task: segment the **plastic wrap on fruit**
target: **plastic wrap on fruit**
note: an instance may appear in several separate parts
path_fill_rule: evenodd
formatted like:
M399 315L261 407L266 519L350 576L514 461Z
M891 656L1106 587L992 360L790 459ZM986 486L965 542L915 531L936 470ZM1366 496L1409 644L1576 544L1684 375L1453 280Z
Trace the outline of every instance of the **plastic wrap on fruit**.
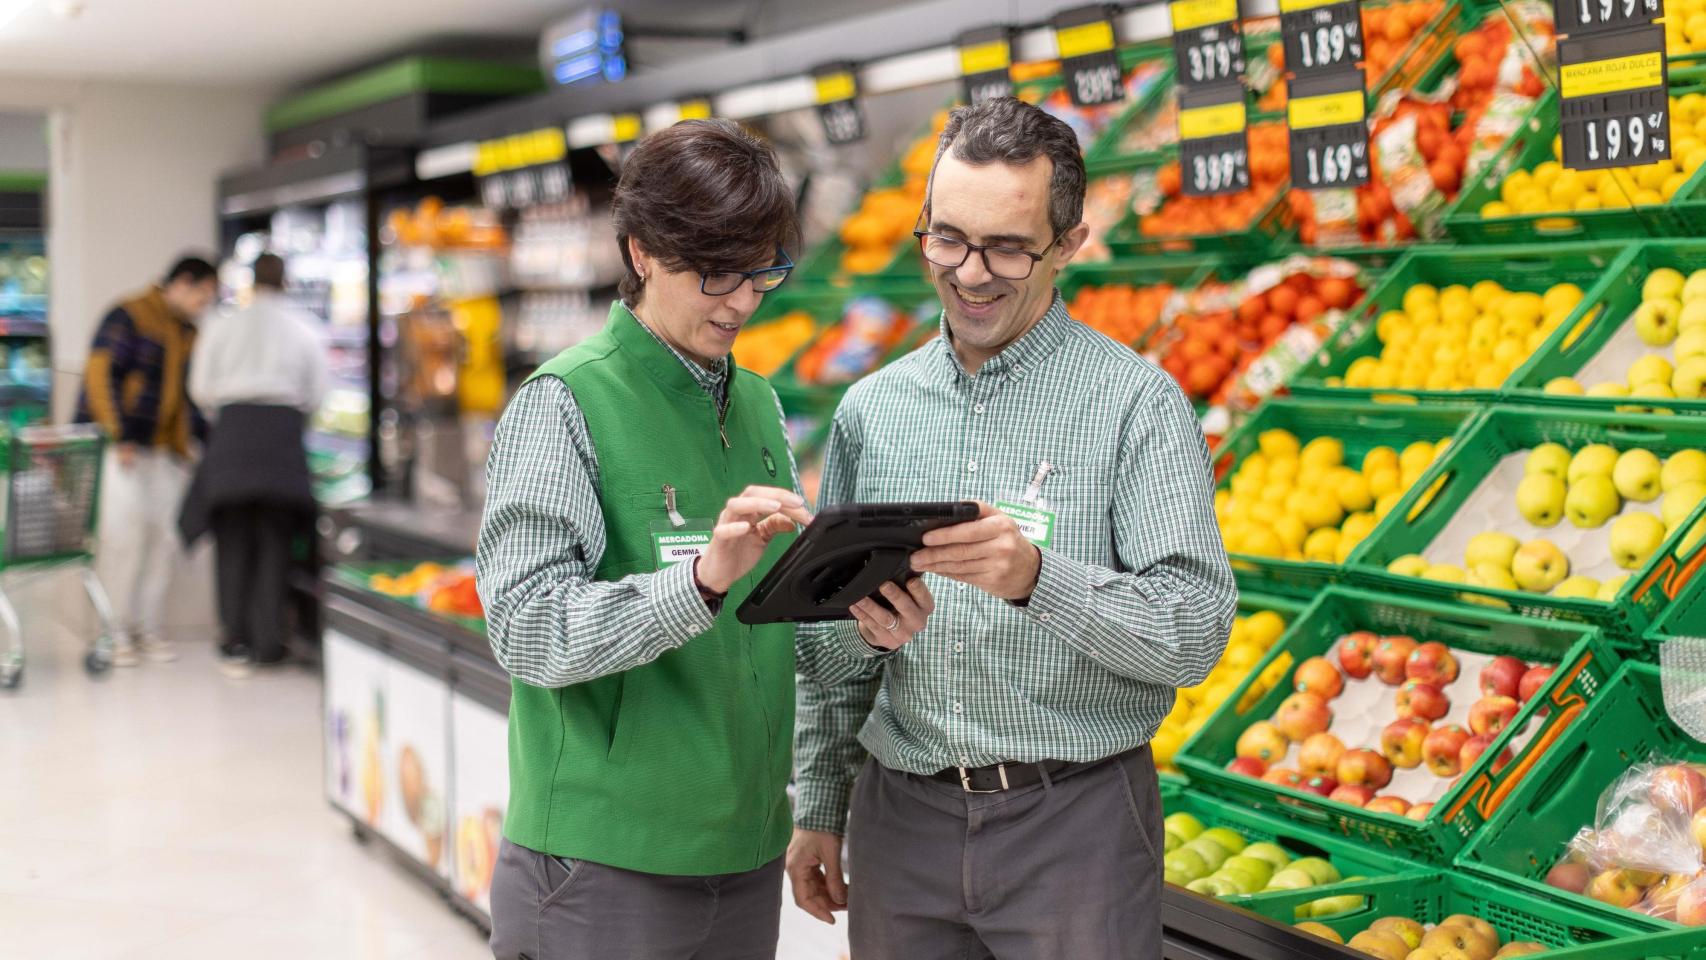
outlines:
M1652 762L1634 765L1601 793L1594 827L1583 829L1569 844L1569 853L1599 871L1618 870L1665 875L1683 874L1691 876L1702 870L1702 849L1694 833L1695 816L1706 806L1706 776L1699 767L1655 758Z

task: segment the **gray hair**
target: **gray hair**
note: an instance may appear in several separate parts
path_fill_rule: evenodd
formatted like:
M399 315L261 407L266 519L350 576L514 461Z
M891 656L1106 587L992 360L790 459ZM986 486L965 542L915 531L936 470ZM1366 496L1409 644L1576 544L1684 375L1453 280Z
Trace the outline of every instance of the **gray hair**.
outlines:
M1009 97L986 100L974 106L963 106L953 110L940 137L935 164L951 149L956 159L977 166L998 162L1021 166L1043 155L1052 162L1049 202L1049 223L1056 238L1082 221L1087 176L1077 137L1068 124L1031 104ZM928 218L930 197L927 192L924 210Z

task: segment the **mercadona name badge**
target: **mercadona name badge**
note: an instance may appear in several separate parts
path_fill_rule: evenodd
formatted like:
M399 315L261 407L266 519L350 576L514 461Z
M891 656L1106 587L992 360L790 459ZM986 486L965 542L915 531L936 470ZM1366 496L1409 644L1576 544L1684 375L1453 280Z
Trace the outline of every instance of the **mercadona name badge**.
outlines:
M1024 537L1038 547L1046 548L1051 545L1056 519L1056 514L1036 506L1028 506L1005 501L998 501L995 505L997 509L1004 513L1014 520Z
M653 531L653 537L657 566L662 569L684 561L695 559L704 553L713 538L710 530L691 530L671 529L664 531Z

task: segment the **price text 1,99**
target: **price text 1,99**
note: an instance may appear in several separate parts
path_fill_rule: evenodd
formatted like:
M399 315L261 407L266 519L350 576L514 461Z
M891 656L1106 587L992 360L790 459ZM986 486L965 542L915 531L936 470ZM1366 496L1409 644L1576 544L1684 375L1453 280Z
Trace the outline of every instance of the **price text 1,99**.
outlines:
M1641 115L1629 116L1615 116L1584 121L1583 129L1588 162L1627 160L1631 162L1640 161L1648 155L1650 145L1648 124Z

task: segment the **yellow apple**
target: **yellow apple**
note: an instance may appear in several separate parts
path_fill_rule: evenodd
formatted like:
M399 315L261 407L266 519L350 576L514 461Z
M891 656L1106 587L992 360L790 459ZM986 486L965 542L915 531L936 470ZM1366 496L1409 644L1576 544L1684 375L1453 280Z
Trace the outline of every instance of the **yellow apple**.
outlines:
M1508 570L1516 551L1521 547L1521 540L1504 532L1488 531L1474 536L1468 543L1465 553L1465 563L1472 570L1489 563Z
M1525 475L1537 473L1548 473L1560 479L1567 479L1572 457L1568 449L1561 444L1550 442L1533 448L1525 461Z
M1602 584L1596 579L1583 575L1572 575L1561 583L1552 591L1552 595L1560 598L1571 599L1596 599Z
M1661 491L1662 460L1648 449L1630 449L1621 454L1614 468L1613 477L1617 492L1627 500L1644 503L1656 500Z
M1662 383L1668 386L1674 374L1674 369L1670 362L1660 355L1654 354L1640 358L1628 370L1628 382L1633 391L1648 383Z
M1556 545L1547 540L1534 540L1523 545L1514 556L1512 574L1521 589L1541 593L1547 592L1567 578L1570 568L1569 559Z
M1414 577L1420 577L1429 567L1428 561L1419 555L1412 554L1399 557L1387 565L1388 571L1401 576Z
M1659 299L1642 302L1631 317L1637 333L1646 344L1653 346L1665 346L1675 341L1678 335L1682 306L1679 301L1667 299Z
M1706 482L1693 482L1676 487L1665 494L1661 502L1660 517L1668 530L1674 530L1687 519L1695 508L1706 496Z
M1625 574L1607 580L1601 583L1596 599L1605 602L1615 602L1630 577Z
M1587 391L1587 396L1594 397L1626 397L1629 393L1628 385L1610 381L1595 385Z
M1667 533L1665 525L1659 517L1650 513L1637 511L1623 514L1611 525L1610 546L1613 560L1620 567L1627 570L1636 570L1642 567L1661 546Z
M1588 474L1569 485L1564 510L1573 526L1583 529L1595 529L1603 525L1622 508L1622 503L1618 489L1611 479L1595 474Z
M1706 483L1706 451L1693 449L1676 452L1666 460L1661 476L1661 485L1667 492L1677 487L1697 482Z
M1706 269L1698 269L1689 275L1682 290L1681 297L1685 303L1693 302L1697 300L1706 299Z
M1670 386L1677 397L1688 399L1700 399L1706 392L1706 355L1696 355L1680 362L1672 378Z
M1610 477L1614 470L1619 456L1615 449L1605 444L1591 444L1583 448L1575 454L1567 471L1567 481L1574 483L1583 476L1597 474Z
M1549 473L1534 473L1523 478L1516 491L1516 503L1519 511L1527 521L1539 527L1552 527L1562 519L1566 507L1567 488L1565 483Z

